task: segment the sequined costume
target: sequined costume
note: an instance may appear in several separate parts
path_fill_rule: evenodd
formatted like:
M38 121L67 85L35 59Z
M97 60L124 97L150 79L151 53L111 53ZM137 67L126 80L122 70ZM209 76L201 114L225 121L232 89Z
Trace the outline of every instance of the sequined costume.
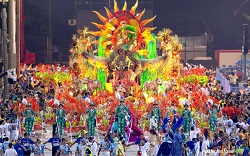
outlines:
M30 106L28 106L28 108L23 112L23 116L25 116L25 130L27 134L28 132L29 136L31 132L33 127L34 119L35 112L30 108Z
M191 116L191 111L189 109L185 108L182 112L182 117L184 121L184 123L183 128L185 133L189 133L190 132L190 128ZM187 106L186 104L185 107Z
M210 131L214 132L215 131L215 127L217 123L217 114L220 110L220 107L219 109L212 109L208 107L208 105L205 107L209 110L210 116ZM214 106L213 104L213 108L215 107L216 108L215 104Z
M65 123L65 119L66 113L64 109L60 108L56 110L56 114L57 128L58 134L60 137L63 133L63 131L66 125Z
M122 102L118 105L118 106L116 110L116 116L118 119L118 132L121 133L124 138L126 138L125 128L126 122L126 120L125 119L128 114L129 113L126 105Z
M90 136L94 136L95 134L96 118L96 113L97 115L96 108L90 107L92 108L89 108L86 112L86 113L88 117L88 124L87 122L88 126L88 135ZM91 102L90 101L90 106L94 106L95 105Z

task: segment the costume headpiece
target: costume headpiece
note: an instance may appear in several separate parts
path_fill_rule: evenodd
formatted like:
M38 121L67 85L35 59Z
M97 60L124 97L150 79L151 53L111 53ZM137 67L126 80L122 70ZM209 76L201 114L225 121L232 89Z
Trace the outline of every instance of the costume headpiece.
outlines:
M122 97L120 100L121 103L125 101L124 100Z
M90 106L94 106L94 103L92 102L90 102Z
M31 104L28 102L26 106L29 107L31 107Z
M213 104L213 100L212 99L208 99L207 101L208 103Z

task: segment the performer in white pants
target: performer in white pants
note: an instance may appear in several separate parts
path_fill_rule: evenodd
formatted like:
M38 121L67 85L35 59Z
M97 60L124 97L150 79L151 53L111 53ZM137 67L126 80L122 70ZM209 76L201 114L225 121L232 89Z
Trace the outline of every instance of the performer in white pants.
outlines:
M17 122L16 124L14 119L12 120L11 121L11 125L10 123L11 129L10 141L16 141L18 138L18 133L17 126Z
M21 127L21 121L19 117L18 116L16 120L15 121L15 122L17 126L17 130L15 136L16 139L18 139L20 133Z
M4 124L5 128L5 132L6 134L5 133L6 137L8 137L10 139L11 128L10 123L10 119L6 119L5 126Z
M4 138L5 134L4 125L4 120L1 120L0 123L0 138Z

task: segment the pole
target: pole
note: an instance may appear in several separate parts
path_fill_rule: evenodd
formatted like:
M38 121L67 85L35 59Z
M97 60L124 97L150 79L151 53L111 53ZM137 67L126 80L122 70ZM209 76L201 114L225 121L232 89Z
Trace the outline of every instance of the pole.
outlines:
M244 81L248 80L247 79L247 76L246 71L247 67L246 63L247 65L246 59L247 53L245 53L243 54L244 60Z
M21 6L22 0L17 0L16 3L16 11L17 9L16 16L16 42L17 40L16 45L16 52L17 50L16 57L16 68L17 66L16 70L17 76L19 79L20 75L20 61L21 45L21 41L20 28L21 24L20 26L21 20Z
M48 48L47 46L48 54L48 60L49 62L53 61L52 58L52 28L51 13L51 0L48 0L49 3L48 6L49 4L48 8L49 6L48 11L49 11L48 14L49 17L48 18L49 22L48 20L49 23L48 24L49 29L48 38Z
M7 38L7 13L6 9L7 7L7 3L3 1L2 2L2 32L3 42L2 47L4 59L4 71L7 71L9 69L8 64L9 60L8 62L8 55ZM8 99L9 97L9 89L7 77L5 75L4 80L4 99Z
M247 65L246 58L248 51L248 24L243 24L243 43L242 50L244 58L244 78L245 82L247 79L246 70L247 70L247 66L246 63Z
M185 64L187 61L187 48L186 39L186 35L185 38L185 48L184 46L185 50L184 54L185 56Z
M9 0L9 4L8 6L9 10L8 12L9 18L8 22L9 30L9 35L8 33L9 39L9 68L12 69L12 68L16 68L16 15L15 0Z

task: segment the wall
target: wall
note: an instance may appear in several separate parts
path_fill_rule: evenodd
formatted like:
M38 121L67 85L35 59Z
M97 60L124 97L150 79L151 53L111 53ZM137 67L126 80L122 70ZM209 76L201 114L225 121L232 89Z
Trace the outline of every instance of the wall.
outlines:
M235 63L240 60L241 60L242 54L241 50L216 50L215 53L216 54L217 66L220 67L223 65L228 66L230 65L235 66ZM249 52L250 54L250 51Z
M182 55L183 61L185 58L185 40L186 42L186 60L190 60L196 57L205 57L207 56L206 51L206 36L203 34L199 36L192 36L182 37L178 37L178 40L181 45L182 43Z

